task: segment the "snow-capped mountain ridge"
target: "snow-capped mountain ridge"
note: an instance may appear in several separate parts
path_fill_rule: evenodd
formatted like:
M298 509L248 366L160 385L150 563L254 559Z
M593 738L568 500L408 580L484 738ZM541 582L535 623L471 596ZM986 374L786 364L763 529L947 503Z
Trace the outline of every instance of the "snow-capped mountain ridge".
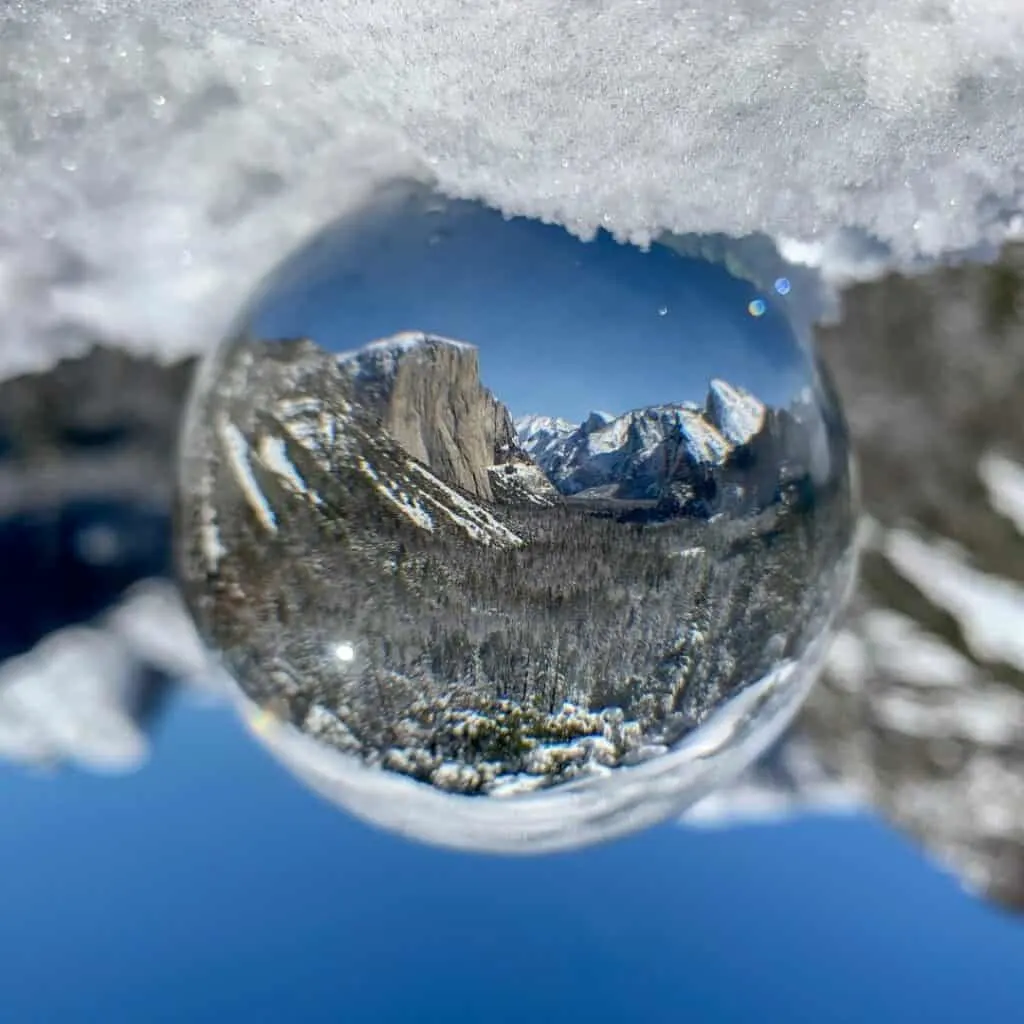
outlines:
M515 424L518 440L533 455L539 450L548 452L560 439L565 442L578 435L594 438L593 447L598 451L607 451L620 446L630 430L635 428L649 437L653 436L645 423L658 422L679 426L690 443L690 450L698 461L720 461L728 455L730 449L746 443L762 428L767 410L764 403L748 392L719 378L713 378L709 383L705 405L689 400L638 407L617 415L593 410L580 424L574 424L564 418L533 414L520 417Z
M578 495L589 493L632 498L660 498L666 482L684 477L703 477L725 465L736 450L749 443L766 426L765 404L744 390L719 379L713 379L704 406L691 401L660 404L634 409L616 416L593 412L576 427L561 418L533 415L520 418L516 424L518 441L563 494Z
M360 348L343 352L334 357L336 364L343 374L364 387L387 391L391 390L402 367L415 363L428 364L443 361L455 364L463 363L478 375L478 349L468 343L423 331L403 331L394 335L378 339Z
M476 347L423 332L406 332L339 356L326 353L311 342L296 342L286 372L278 346L275 361L290 380L289 408L295 408L288 432L295 441L338 452L358 435L360 448L386 446L385 462L394 462L391 445L483 510L511 504L550 507L570 498L655 503L661 511L707 518L722 512L744 515L777 501L780 459L788 444L762 403L748 392L720 380L712 381L704 407L692 401L654 405L617 415L593 411L577 426L557 417L529 416L514 424L506 406L481 381ZM412 521L425 529L429 502L410 505ZM418 477L397 489L413 496L425 479ZM406 508L404 497L396 504L381 492L391 506ZM267 451L281 452L280 444L272 440ZM373 476L373 487L380 489L384 482ZM370 472L357 460L362 477ZM372 457L365 465L380 468Z
M591 411L581 425L580 429L590 433L603 428L617 418L615 414L599 411Z
M567 434L577 429L577 424L563 418L537 414L529 414L521 417L514 422L520 440L533 437L542 431L554 434L563 433Z
M408 330L375 340L357 349L341 352L335 357L340 365L363 363L397 356L419 348L448 347L463 351L477 352L477 347L469 343L429 332Z
M765 405L751 394L721 379L715 378L710 381L705 414L731 444L738 445L748 442L761 428L764 422L766 411Z

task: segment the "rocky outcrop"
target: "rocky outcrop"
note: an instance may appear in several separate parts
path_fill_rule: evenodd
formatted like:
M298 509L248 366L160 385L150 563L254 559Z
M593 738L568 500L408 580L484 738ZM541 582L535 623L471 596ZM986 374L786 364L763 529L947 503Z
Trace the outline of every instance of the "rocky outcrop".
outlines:
M1009 246L995 265L944 267L916 278L893 276L851 289L844 297L842 322L818 331L818 344L840 391L859 459L860 490L871 521L858 594L824 680L807 707L802 723L833 771L857 783L881 812L913 835L975 890L1014 910L1024 910L1024 660L1018 640L1024 611L1024 522L1010 476L1024 464L1024 423L1020 402L1024 383L1024 246Z
M765 405L747 392L720 379L713 379L710 383L703 416L733 445L740 445L746 442L762 428L766 412Z
M340 365L352 375L357 400L379 418L380 425L411 455L447 481L481 500L495 500L489 468L515 461L530 461L520 450L509 410L481 383L477 348L427 334L409 333L378 341L340 359Z

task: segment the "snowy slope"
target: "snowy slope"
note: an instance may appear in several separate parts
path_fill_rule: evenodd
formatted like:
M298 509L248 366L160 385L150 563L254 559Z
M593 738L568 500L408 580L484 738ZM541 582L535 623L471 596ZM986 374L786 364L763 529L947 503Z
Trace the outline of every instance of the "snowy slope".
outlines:
M709 385L706 414L709 419L732 445L744 444L760 430L764 422L766 410L764 404L748 392L720 379L713 379Z
M708 400L708 413L692 402L638 408L617 416L594 412L575 428L562 419L530 415L517 421L517 434L522 446L563 493L569 494L601 489L633 479L653 480L686 467L714 467L723 464L737 445L748 441L764 423L765 406L746 392L723 381L713 381Z
M395 358L412 346L434 343L434 339L405 336L339 361L309 341L277 342L257 349L254 361L244 351L236 355L237 388L247 397L236 405L237 423L223 407L215 415L214 431L221 461L261 528L271 534L279 532L281 516L295 500L310 506L327 518L360 495L373 495L382 514L396 515L428 533L453 532L486 546L513 547L523 543L491 510L441 479L371 421L360 418L343 371L378 364L393 369ZM217 501L209 495L203 518L216 542ZM274 360L258 354L264 351L274 353Z
M477 543L502 547L517 546L523 542L489 510L448 485L416 460L406 457L397 444L367 434L329 410L321 410L315 431L310 431L305 417L294 423L281 405L272 412L281 432L269 435L261 430L255 454L234 426L224 432L231 469L258 518L269 530L276 531L276 517L269 497L256 486L250 460L255 457L263 469L274 475L286 491L320 507L326 500L316 488L308 486L295 465L283 455L289 440L299 443L315 458L325 475L337 475L340 455L344 454L347 467L356 471L388 507L419 528L431 532L452 527Z
M559 450L567 438L573 434L577 426L562 418L539 415L527 415L515 421L515 428L519 442L535 459L543 460L546 455Z

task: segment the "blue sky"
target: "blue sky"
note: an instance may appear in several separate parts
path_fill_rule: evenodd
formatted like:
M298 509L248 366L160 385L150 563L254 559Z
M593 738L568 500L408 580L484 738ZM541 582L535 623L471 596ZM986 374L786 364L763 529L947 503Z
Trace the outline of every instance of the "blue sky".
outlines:
M704 833L669 825L597 849L541 858L477 857L426 848L364 826L306 791L251 740L228 712L178 702L161 725L152 761L137 774L113 779L66 772L48 780L0 765L0 961L4 966L0 1003L5 1024L279 1021L384 1024L535 1021L828 1022L832 1024L1009 1021L1019 1018L1024 924L971 898L894 832L873 819L816 820Z
M648 252L618 243L603 231L594 242L583 243L558 227L520 218L509 220L478 204L455 202L443 214L396 218L385 224L366 224L335 235L329 258L273 296L258 310L253 327L263 337L308 335L330 350L343 351L401 330L416 329L447 335L479 345L483 381L518 415L535 411L581 421L592 408L613 412L661 402L705 399L707 379L720 375L773 404L785 403L810 378L785 315L784 300L776 296L762 318L750 316L747 304L760 294L747 282L732 277L723 267L684 257L659 246Z

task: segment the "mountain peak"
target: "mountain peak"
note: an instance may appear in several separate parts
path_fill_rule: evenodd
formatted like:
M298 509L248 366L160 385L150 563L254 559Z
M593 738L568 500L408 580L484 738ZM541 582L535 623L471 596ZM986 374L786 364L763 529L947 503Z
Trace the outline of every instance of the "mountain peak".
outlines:
M418 350L443 349L453 349L459 352L476 353L478 349L474 345L447 337L426 332L409 330L396 333L369 343L359 349L343 352L337 355L337 362L343 366L354 364L365 365L369 363L379 368L386 367L393 368L397 360L404 355Z
M476 350L476 346L469 343L454 339L445 336L422 331L407 330L396 333L368 344L364 349L371 350L379 348L393 350L406 350L426 346L447 346L462 350Z
M515 430L520 440L533 438L542 432L551 436L566 436L577 429L577 425L563 418L537 414L527 414L515 420Z
M478 499L494 501L494 467L503 468L498 480L504 495L528 496L532 480L516 478L518 464L531 461L519 447L509 411L481 382L477 347L473 345L421 331L402 331L337 357L338 364L351 385L355 403L410 455L447 483Z
M591 433L606 426L618 417L614 415L601 411L591 411L581 425L581 429L586 433Z
M743 445L760 430L764 422L766 411L765 404L745 390L715 377L709 383L705 416L732 445Z

